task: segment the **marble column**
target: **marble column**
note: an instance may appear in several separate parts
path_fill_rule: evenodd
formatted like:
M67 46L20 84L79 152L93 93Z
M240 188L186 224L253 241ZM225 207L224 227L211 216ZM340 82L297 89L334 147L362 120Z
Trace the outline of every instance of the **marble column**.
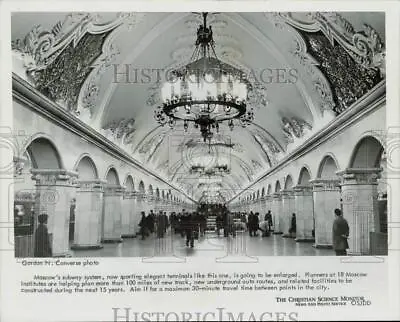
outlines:
M282 231L285 236L289 234L289 230L291 225L291 221L292 215L294 212L294 208L295 198L292 190L283 190L282 192L281 190L282 200L282 215L283 213L282 222Z
M294 188L295 202L295 207L294 212L296 215L296 242L310 241L314 241L314 238L312 234L314 227L313 197L312 186L297 186Z
M283 219L282 212L282 205L281 194L279 193L274 193L272 197L271 211L273 219L273 228L274 234L281 234L282 232L282 223Z
M124 188L119 185L114 185L106 184L104 188L104 200L103 223L103 238L102 242L107 243L117 243L122 242L122 227L121 223L122 217L122 203Z
M314 246L317 248L332 248L332 226L334 218L334 209L339 208L340 210L340 181L338 180L317 179L312 181L313 189L314 214L315 222L315 242Z
M136 237L136 226L137 222L136 199L135 192L131 191L127 191L123 194L122 207L122 221L121 219L122 225L121 232L122 238L132 238Z
M47 226L52 249L52 253L54 257L63 257L68 256L69 250L69 233L70 207L71 201L76 195L76 186L78 173L59 169L51 170L32 169L31 171L33 180L36 181L36 188L37 196L35 202L35 216L34 221L36 230L38 223L38 216L44 212L49 216Z
M348 221L349 227L349 237L348 241L349 245L348 254L353 255L370 255L370 233L379 232L380 225L378 211L378 191L377 189L379 176L382 169L378 168L366 169L355 169L350 168L337 173L341 178L341 189L342 209L344 218Z
M103 213L103 197L105 181L97 180L91 181L79 181L77 186L75 220L74 243L71 247L73 249L97 249L102 248L101 241L102 211Z

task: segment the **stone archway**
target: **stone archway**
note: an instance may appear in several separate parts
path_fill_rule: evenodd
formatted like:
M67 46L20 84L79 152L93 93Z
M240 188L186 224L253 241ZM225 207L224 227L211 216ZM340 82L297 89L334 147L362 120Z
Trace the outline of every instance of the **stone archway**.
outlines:
M285 237L290 237L295 236L294 232L289 235L289 230L291 227L292 220L292 216L295 211L295 201L293 187L294 185L292 176L289 173L285 178L284 184L284 188L281 193L282 203L282 231Z
M97 168L92 158L88 155L85 155L80 158L76 167L75 168L78 174L78 190L76 196L75 223L74 228L74 238L71 248L76 250L79 249L95 249L102 248L101 243L101 238L104 189L104 181L99 180ZM72 228L70 223L70 232Z
M102 237L103 235L102 241L106 243L117 243L122 242L122 204L124 189L120 184L119 175L114 167L110 167L107 172L105 178L106 182L105 185L104 193L103 230Z
M48 138L44 136L40 136L33 139L29 144L26 149L27 164L30 164L32 177L35 186L32 185L32 181L27 182L31 188L26 190L30 196L29 197L33 206L30 214L32 221L31 232L34 232L31 236L35 237L38 224L38 216L44 213L48 215L47 227L53 256L61 257L69 254L69 231L70 209L71 200L75 197L77 173L63 169L63 162L59 152L55 144ZM34 238L31 237L29 241L24 246L32 249L25 254L29 256L35 256L33 249ZM19 248L17 239L16 241L16 255L22 255L17 253ZM16 200L19 199L17 191Z
M314 241L315 231L314 208L313 195L311 181L311 172L307 166L303 166L300 171L296 187L294 187L295 202L296 226L297 226L296 233L296 241L301 242L305 242Z
M340 193L339 178L336 173L339 171L338 165L333 155L329 154L323 157L319 165L316 179L312 180L313 190L314 215L315 221L315 248L332 248L332 225L334 218L334 210L341 207L340 204Z
M131 238L136 237L138 226L140 219L140 215L137 211L137 194L135 190L134 181L132 175L128 174L125 179L124 184L125 191L123 196L122 205L122 225L121 232L122 238Z
M273 226L274 234L282 234L283 231L282 222L283 224L282 206L281 188L281 184L279 180L278 179L275 183L274 194L273 192L272 199L271 209L273 220Z
M350 229L349 240L349 254L356 255L366 255L387 254L387 233L385 226L387 227L387 212L386 199L379 196L378 185L382 190L386 186L380 180L380 176L386 163L382 159L384 149L380 141L372 136L365 136L358 142L354 148L350 158L349 167L339 173L341 180L341 195L343 215L348 222Z

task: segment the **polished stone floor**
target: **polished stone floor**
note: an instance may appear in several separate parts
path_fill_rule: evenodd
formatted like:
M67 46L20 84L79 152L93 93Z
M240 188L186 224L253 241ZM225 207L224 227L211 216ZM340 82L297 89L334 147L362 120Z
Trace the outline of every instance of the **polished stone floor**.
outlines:
M306 242L297 242L291 238L284 238L280 235L272 235L269 237L250 237L247 232L240 233L235 237L223 237L223 235L218 236L215 232L209 233L195 241L194 248L186 247L184 238L177 234L172 237L169 231L166 237L160 240L153 235L144 240L139 237L126 239L121 243L111 244L103 244L103 249L91 250L71 250L71 257L134 257L173 256L187 257L189 256L201 257L201 256L218 258L230 255L238 257L265 256L335 256L334 251L330 249L318 249L314 248L312 243Z

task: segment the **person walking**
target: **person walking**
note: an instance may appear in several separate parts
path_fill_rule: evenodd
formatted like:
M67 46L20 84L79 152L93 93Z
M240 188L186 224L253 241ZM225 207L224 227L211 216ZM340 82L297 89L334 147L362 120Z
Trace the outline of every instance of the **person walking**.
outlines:
M333 223L332 232L333 249L334 249L337 256L343 256L347 255L347 250L349 247L348 242L349 230L349 226L347 220L343 218L342 212L339 208L334 210L335 215L335 219Z

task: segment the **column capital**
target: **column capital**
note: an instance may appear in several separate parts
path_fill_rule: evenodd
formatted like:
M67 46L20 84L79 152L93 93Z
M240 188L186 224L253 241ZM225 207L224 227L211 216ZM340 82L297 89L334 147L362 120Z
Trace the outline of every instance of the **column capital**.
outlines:
M282 190L281 193L282 199L289 199L294 197L294 191L292 190Z
M275 192L274 194L273 192L272 199L277 200L277 199L281 199L281 192Z
M104 186L104 191L109 194L111 193L114 194L118 195L120 194L122 195L124 193L125 189L125 187L117 184L110 184L106 183Z
M295 194L304 193L308 193L312 192L312 186L310 185L298 185L294 187L293 190Z
M104 189L105 184L107 184L107 182L103 180L97 179L93 180L84 180L80 181L78 180L77 184L77 188L81 191L103 191Z
M341 185L378 185L378 180L383 169L381 168L349 168L335 173L341 177Z
M332 190L336 190L340 189L340 180L339 178L335 179L327 179L317 178L319 179L311 180L310 182L312 185L313 191L321 191Z
M137 195L138 194L134 191L130 191L126 190L124 192L124 199L135 199Z
M135 192L135 195L136 199L141 201L146 199L146 197L144 193L142 192Z
M32 176L32 180L36 180L36 185L42 185L46 186L55 185L65 185L72 186L77 184L78 172L69 171L64 169L31 169Z

